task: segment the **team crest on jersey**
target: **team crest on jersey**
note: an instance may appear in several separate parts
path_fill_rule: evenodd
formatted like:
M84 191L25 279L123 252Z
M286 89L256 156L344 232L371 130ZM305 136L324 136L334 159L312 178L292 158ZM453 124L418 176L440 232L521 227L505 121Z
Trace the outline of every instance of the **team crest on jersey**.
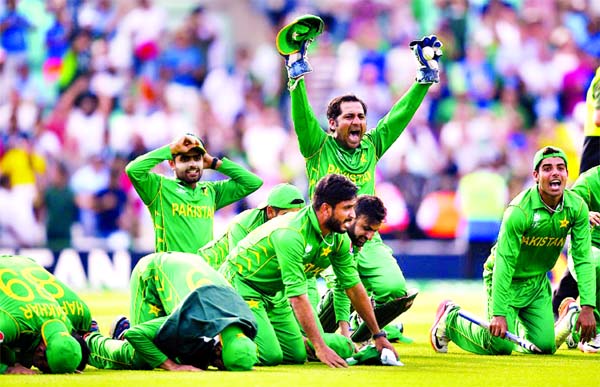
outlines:
M308 244L309 245L306 245L305 249L305 253L310 253L312 250L313 249L312 245Z
M539 222L541 218L540 214L537 212L535 212L533 217L533 221L532 228L533 228L537 227Z

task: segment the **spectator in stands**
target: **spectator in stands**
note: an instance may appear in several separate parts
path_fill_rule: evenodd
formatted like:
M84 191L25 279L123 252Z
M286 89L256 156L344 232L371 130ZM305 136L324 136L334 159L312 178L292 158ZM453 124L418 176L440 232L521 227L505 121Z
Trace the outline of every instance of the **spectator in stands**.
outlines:
M63 162L53 164L49 172L49 182L44 192L44 194L42 206L46 229L46 245L53 251L59 251L63 249L71 247L71 229L73 225L78 219L78 208L75 201L75 194L68 185L69 171Z

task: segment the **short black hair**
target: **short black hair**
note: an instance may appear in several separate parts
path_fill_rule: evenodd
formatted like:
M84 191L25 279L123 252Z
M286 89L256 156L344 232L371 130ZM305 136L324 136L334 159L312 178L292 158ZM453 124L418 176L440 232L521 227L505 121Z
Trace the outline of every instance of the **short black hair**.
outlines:
M335 120L341 113L341 104L344 102L359 102L362 106L364 111L365 117L367 113L367 107L364 101L352 94L347 94L345 95L339 96L332 99L329 103L327 109L327 118Z
M387 211L381 199L376 196L372 195L360 195L357 199L355 209L356 219L360 216L365 216L367 219L369 224L380 223L384 221L387 214Z
M353 182L343 175L337 174L329 174L325 176L318 182L313 195L313 207L316 211L322 204L326 203L333 207L335 207L339 202L355 199L358 188Z

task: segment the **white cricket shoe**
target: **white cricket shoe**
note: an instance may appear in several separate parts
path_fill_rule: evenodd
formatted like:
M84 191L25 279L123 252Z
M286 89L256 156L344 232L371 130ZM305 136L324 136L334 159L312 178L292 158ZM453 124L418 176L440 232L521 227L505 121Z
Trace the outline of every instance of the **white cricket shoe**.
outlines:
M557 349L561 346L572 332L580 308L573 297L566 297L561 303L558 310L559 316L555 324L555 344Z
M432 348L439 353L447 353L448 349L448 343L450 342L450 338L446 334L446 320L450 311L458 307L457 305L450 300L444 300L439 304L433 325L430 331L430 340Z
M588 342L584 343L579 342L578 346L581 351L585 353L596 353L600 351L600 333L598 333L593 339Z

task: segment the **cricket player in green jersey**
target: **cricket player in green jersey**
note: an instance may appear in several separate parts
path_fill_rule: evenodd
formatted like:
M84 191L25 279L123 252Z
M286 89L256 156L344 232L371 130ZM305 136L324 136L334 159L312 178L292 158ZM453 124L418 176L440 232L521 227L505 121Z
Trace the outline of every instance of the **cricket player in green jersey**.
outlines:
M584 140L579 173L582 174L593 167L600 165L600 67L598 67L586 94L586 118L584 124ZM566 297L578 298L577 284L570 270L567 269L560 281L559 285L555 291L553 297L553 308L556 316L558 316L559 307Z
M84 368L87 360L82 351L82 347L76 338L72 336L73 326L56 299L42 287L30 282L28 278L20 273L19 268L12 268L4 265L0 270L0 336L3 340L0 344L0 374L33 374L38 373L29 367L34 366L46 373L71 373Z
M358 194L375 195L375 174L377 162L399 137L406 127L423 100L432 84L439 82L438 60L442 54L442 43L434 36L429 36L419 41L413 41L410 46L421 66L418 70L416 82L379 122L375 128L367 132L367 106L360 98L350 94L333 98L327 109L328 133L324 132L309 103L304 78L312 69L305 57L306 47L323 29L323 21L316 16L306 15L300 17L279 32L276 40L278 51L284 56L288 73L291 102L291 114L301 153L305 159L309 188L309 198L314 192L317 181L327 174L333 173L345 175L358 186ZM391 249L382 242L381 236L377 233L356 256L359 272L364 285L376 304L380 305L407 294L406 281ZM348 318L340 315L338 319Z
M161 253L153 253L141 258L133 269L130 281L130 288L131 302L130 309L132 326L160 317L170 315L186 296L192 291L200 287L208 285L217 285L227 287L232 287L222 275L209 266L208 263L198 258L196 254L176 252L165 252Z
M262 365L274 365L282 363L305 363L307 356L303 335L303 331L314 349L316 358L331 367L346 367L347 363L324 341L321 328L307 294L309 280L331 265L341 288L345 289L354 307L367 323L379 352L387 347L398 357L392 346L379 328L369 299L358 275L350 250L350 240L345 233L354 216L357 186L346 177L336 174L329 174L319 181L314 192L312 204L295 213L289 213L275 218L254 230L231 251L221 270L247 302L257 319L259 328L256 340L259 360Z
M227 158L220 159L209 154L200 139L194 135L188 134L177 139L170 144L149 152L130 162L126 168L126 172L140 197L149 210L154 223L155 235L155 248L156 252L173 251L193 253L213 239L213 223L215 211L239 200L257 190L262 184L262 179ZM200 182L203 170L208 168L215 169L231 179L213 182ZM152 168L166 159L175 175L175 179L170 178L151 172Z
M90 330L92 319L90 310L86 303L69 287L33 259L25 256L11 255L0 255L0 269L9 268L16 271L27 280L28 283L40 286L51 295L58 302L69 319L73 327L78 334L82 335Z
M521 335L538 347L541 353L552 355L556 350L554 319L551 301L551 286L547 274L555 264L566 242L566 238L570 235L574 268L577 276L582 308L574 328L581 333L582 341L588 341L594 336L596 327L593 311L596 301L595 289L596 285L595 270L590 259L590 231L587 206L581 197L565 188L568 175L566 154L557 147L544 147L534 155L532 175L537 185L523 191L513 199L505 211L497 242L484 266L484 284L487 291L487 313L490 321L488 330L460 316L458 306L449 300L443 301L439 306L430 337L432 346L436 352L447 352L449 342L453 341L462 349L479 354L510 354L515 348L513 342L503 339L508 331Z
M189 293L169 315L153 319L134 326L125 331L121 341L102 336L99 332L94 332L86 336L86 342L90 350L89 364L99 369L133 369L138 370L160 368L172 371L199 371L213 366L223 370L240 371L250 370L257 361L256 345L252 340L256 334L256 322L252 313L243 299L229 286L206 284Z
M578 345L580 350L587 353L596 353L600 351L600 241L600 165L590 169L579 176L571 188L571 190L580 196L588 206L589 210L589 221L592 228L591 235L591 259L596 271L596 283L595 287L596 295L596 303L594 313L596 321L596 334L594 338L588 342L579 342L575 339L578 335L574 332L570 332L571 325L574 325L568 320L576 318L579 308L576 303L575 298L567 297L561 304L559 310L559 318L556 323L556 328L557 332L572 334L570 346ZM569 272L573 274L575 281L577 280L574 267L574 263L572 255L572 248L570 248L568 254L568 264ZM561 344L564 339L563 337L557 337L557 347Z
M212 267L218 270L221 265L225 260L230 250L251 231L274 217L293 211L297 211L306 204L302 192L296 187L290 184L285 183L281 183L272 188L265 202L260 204L257 208L246 210L234 217L228 226L226 232L219 238L199 249L198 254L202 256Z

